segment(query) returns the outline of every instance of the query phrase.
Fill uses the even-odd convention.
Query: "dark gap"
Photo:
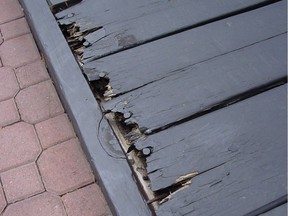
[[[227,13],[223,15],[200,22],[195,24],[191,25],[160,35],[154,37],[147,40],[144,40],[119,49],[96,57],[92,57],[90,60],[86,61],[89,62],[109,56],[129,49],[146,44],[151,42],[171,36],[175,34],[178,34],[188,30],[215,22],[224,19],[254,10],[258,9],[277,2],[279,2],[282,0],[268,0],[263,2],[252,5],[245,8]]]
[[[70,23],[72,24],[64,25],[59,25],[60,28],[70,48],[73,52],[76,59],[77,59],[78,63],[80,63],[82,58],[85,47],[91,46],[90,45],[88,41],[86,41],[85,37],[89,34],[94,32],[104,27],[100,26],[98,26],[84,31],[80,31],[80,27],[74,23]]]
[[[154,198],[147,201],[147,203],[148,205],[153,203],[154,202],[158,202],[164,199],[174,192],[182,188],[183,187],[182,185],[186,182],[181,182],[174,184],[163,189],[157,190],[159,191],[154,191],[155,196]],[[187,180],[186,181],[187,183]]]
[[[147,204],[150,204],[154,202],[162,200],[167,197],[172,193],[180,189],[193,178],[200,175],[210,171],[224,165],[224,164],[228,162],[224,162],[208,169],[191,176],[192,177],[186,178],[182,181],[180,181],[169,186],[158,190],[153,192],[155,193],[155,198],[152,199],[147,202]],[[218,181],[217,183],[214,183],[214,185],[221,182]],[[226,174],[229,175],[229,173]],[[155,171],[157,171],[156,169]]]
[[[109,79],[105,77],[102,77],[97,80],[88,82],[93,93],[96,98],[101,101],[103,100],[103,96],[105,93],[107,89],[107,85],[109,84]],[[85,78],[87,79],[86,76]]]
[[[150,199],[146,192],[139,178],[141,178],[145,181],[149,182],[149,178],[146,169],[146,157],[141,150],[137,150],[138,149],[133,149],[136,156],[141,162],[141,165],[135,169],[134,169],[133,165],[135,162],[135,157],[132,157],[132,159],[128,159],[128,157],[126,157],[129,167],[130,167],[133,174],[132,176],[137,184],[137,186],[139,190],[143,196],[146,201]],[[128,125],[124,123],[125,119],[126,119],[123,113],[117,112],[116,112],[112,114],[114,115],[113,119],[121,134],[123,134],[124,138],[125,139],[127,144],[133,147],[135,141],[131,140],[131,138],[133,135],[139,136],[139,133],[137,133],[138,125],[136,125],[132,124]],[[150,209],[153,216],[156,216],[155,211],[153,205],[148,205],[149,209]],[[119,143],[121,143],[118,136],[116,135],[114,129],[113,132]],[[124,153],[126,151],[125,150],[121,144],[120,145],[122,149]],[[108,118],[108,123],[112,128],[111,123],[109,119]],[[141,175],[136,175],[138,174],[135,172],[137,172]]]
[[[259,208],[258,208],[247,214],[244,215],[246,216],[256,216],[264,213],[269,211],[286,203],[287,203],[287,194],[283,196]]]
[[[200,175],[210,171],[217,168],[222,166],[228,162],[227,160],[226,162],[224,162],[215,166],[201,172],[200,171],[198,175]]]
[[[48,0],[48,5],[49,5],[51,10],[53,14],[55,14],[68,8],[81,2],[83,0],[69,0],[62,2],[58,4],[53,5],[53,3],[50,3],[52,2]]]
[[[160,205],[170,199],[169,196],[174,193],[189,186],[191,183],[191,179],[199,174],[200,173],[194,172],[180,177],[175,181],[176,182],[165,188],[160,189],[156,191],[154,191],[155,196],[154,198],[147,201],[147,204],[150,204],[154,202],[159,202]]]
[[[238,102],[249,98],[274,88],[284,84],[287,83],[287,76],[286,76],[270,82],[260,86],[249,90],[220,102],[221,103],[211,106],[213,107],[208,107],[203,111],[201,111],[197,113],[182,119],[172,123],[170,123],[159,128],[153,129],[150,130],[148,135],[154,134],[160,132],[169,128],[192,120],[212,112],[226,107]]]

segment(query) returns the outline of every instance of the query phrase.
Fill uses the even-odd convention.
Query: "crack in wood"
[[[108,113],[104,115],[108,119],[109,123],[117,137],[122,148],[126,152],[130,152],[126,154],[127,158],[136,178],[136,180],[139,184],[138,185],[140,190],[143,191],[147,199],[150,200],[154,198],[154,192],[150,189],[149,184],[150,186],[150,181],[147,173],[146,164],[146,158],[145,154],[141,151],[136,149],[129,151],[130,146],[134,146],[133,141],[130,140],[131,134],[135,134],[139,133],[137,127],[129,127],[123,124],[124,115],[120,113]],[[159,207],[157,203],[150,203],[152,208],[155,210]]]
[[[189,30],[202,26],[221,20],[244,13],[260,8],[264,7],[282,0],[267,0],[265,1],[259,2],[236,10],[219,15],[218,16],[194,23],[195,24],[186,25],[174,30],[170,30],[169,32],[164,32],[161,34],[153,36],[152,37],[140,40],[137,40],[135,36],[131,34],[125,35],[127,34],[120,33],[114,36],[118,41],[118,47],[104,53],[95,54],[93,55],[89,55],[85,61],[87,63],[99,59],[127,50],[133,48],[147,44],[157,40],[172,36],[173,35]],[[68,21],[63,17],[59,17],[63,14],[57,16],[62,24]],[[77,9],[74,10],[77,11]]]
[[[50,10],[51,10],[53,14],[55,14],[64,10],[68,8],[81,2],[83,0],[72,0],[62,1],[58,3],[54,4],[53,1],[49,0],[47,0],[49,7],[50,5]]]
[[[246,92],[244,92],[238,95],[234,96],[210,107],[208,107],[204,109],[197,113],[169,124],[163,126],[159,128],[151,129],[151,133],[149,134],[154,134],[160,132],[169,128],[186,122],[202,116],[220,109],[231,105],[246,99],[252,97],[269,90],[287,83],[287,76],[274,80],[268,83],[250,90]]]
[[[99,30],[103,28],[102,26],[98,26],[91,28],[88,29],[84,31],[81,31],[81,27],[74,22],[70,24],[59,24],[59,26],[63,33],[66,39],[78,62],[81,66],[83,65],[82,61],[83,59],[83,55],[85,47],[89,47],[91,44],[88,39],[87,36],[88,36]],[[72,14],[70,14],[70,16],[75,16]]]

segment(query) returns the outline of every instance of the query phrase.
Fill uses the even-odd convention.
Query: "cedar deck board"
[[[148,0],[144,1],[140,0],[129,1],[129,0],[122,1],[114,0],[86,0],[79,4],[55,15],[58,17],[61,24],[69,24],[74,22],[80,27],[82,31],[93,28],[97,26],[103,26],[103,29],[99,31],[102,36],[99,38],[96,32],[97,37],[96,42],[92,39],[92,46],[84,50],[84,62],[92,58],[97,58],[120,50],[124,47],[131,46],[151,40],[153,38],[170,33],[201,22],[254,5],[267,2],[274,2],[265,0],[216,0],[212,1],[208,0],[190,0],[174,1],[166,0],[162,1]],[[73,17],[67,15],[75,14]]]
[[[280,2],[265,7],[209,24],[165,38],[131,49],[97,60],[84,64],[83,69],[87,71],[94,76],[104,72],[110,80],[109,84],[112,88],[114,93],[118,94],[126,92],[163,78],[172,73],[175,73],[195,64],[253,44],[277,35],[286,32],[286,17],[285,12],[286,6],[286,2]]]
[[[250,46],[193,66],[188,67],[178,72],[138,89],[118,97],[104,104],[103,107],[107,110],[123,113],[128,112],[132,113],[132,117],[125,121],[126,124],[137,123],[140,128],[157,129],[206,110],[231,98],[235,99],[239,95],[257,88],[280,78],[285,77],[287,72],[286,51],[286,42],[287,34],[284,34],[261,42]]]
[[[89,160],[99,183],[114,215],[121,216],[134,215],[147,216],[152,214],[139,190],[125,156],[121,150],[120,145],[106,119],[102,119],[102,113],[87,83],[82,74],[80,69],[55,20],[45,0],[20,0],[23,7],[39,48],[43,54],[49,70],[59,94],[70,117]]]
[[[287,180],[286,176],[287,162],[286,154],[287,150],[286,141],[287,128],[286,123],[287,116],[286,101],[287,95],[286,91],[287,85],[283,85],[251,98],[183,124],[147,138],[146,143],[155,143],[155,147],[164,144],[166,148],[157,151],[147,158],[148,166],[154,166],[158,169],[149,175],[152,184],[152,188],[157,189],[164,187],[174,182],[178,177],[197,170],[200,174],[192,179],[192,183],[189,187],[174,194],[169,201],[160,206],[157,215],[169,216],[184,215],[189,212],[190,216],[199,215],[244,215],[277,199],[286,194],[286,186]],[[166,160],[166,166],[152,165],[158,160]]]

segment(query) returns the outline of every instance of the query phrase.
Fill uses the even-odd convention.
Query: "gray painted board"
[[[260,215],[261,216],[287,216],[287,203],[284,204],[273,209]]]
[[[224,164],[225,169],[231,173],[235,167],[235,172],[239,172],[245,176],[253,175],[252,170],[246,169],[243,165],[250,161],[252,165],[259,169],[259,179],[261,172],[269,173],[269,175],[286,175],[286,139],[287,129],[286,122],[287,112],[286,101],[287,97],[286,90],[286,85],[278,87],[237,103],[228,107],[218,110],[182,124],[149,136],[144,140],[138,141],[137,148],[153,147],[153,153],[146,159],[152,191],[156,191],[168,187],[174,183],[176,179],[182,176],[195,171],[201,173],[219,165]],[[268,193],[271,189],[267,189]]]
[[[235,51],[195,65],[185,68],[177,73],[171,74],[160,80],[151,83],[143,87],[130,92],[103,104],[104,109],[122,113],[130,112],[133,116],[125,120],[125,124],[132,124],[137,123],[139,127],[152,130],[164,127],[175,122],[204,111],[229,100],[237,100],[243,93],[267,84],[281,78],[286,77],[287,69],[286,42],[287,38],[287,34],[281,35]]]
[[[286,173],[287,168],[286,155],[287,84],[268,90],[263,87],[285,77],[286,61],[286,1],[280,2],[244,13],[226,18],[228,13],[262,1],[237,0],[233,1],[221,0],[210,1],[207,8],[207,0],[181,1],[141,1],[83,0],[83,2],[57,15],[68,15],[59,21],[70,23],[75,19],[83,31],[98,26],[97,21],[101,20],[103,28],[88,35],[85,39],[93,41],[94,45],[86,50],[84,55],[94,58],[147,42],[149,43],[84,64],[84,68],[95,76],[104,73],[108,77],[115,94],[124,94],[103,105],[108,109],[116,106],[115,111],[131,112],[140,125],[151,128],[158,128],[211,108],[221,102],[228,106],[220,109],[147,136],[145,140],[138,140],[135,145],[139,149],[152,146],[154,152],[146,158],[148,174],[152,190],[170,189],[175,182],[180,177],[196,171],[200,174],[192,179],[192,184],[171,194],[168,202],[161,204],[157,212],[159,216],[180,215],[241,215],[248,214],[286,195],[287,182]],[[44,52],[47,62],[59,91],[86,149],[92,165],[99,177],[105,193],[116,215],[151,215],[149,209],[139,191],[124,155],[106,119],[102,119],[102,114],[83,77],[66,44],[58,42],[60,30],[55,28],[56,24],[43,5],[44,1],[23,0],[40,47]],[[230,105],[227,101],[227,97],[242,100]],[[194,29],[181,32],[187,25]],[[119,104],[127,97],[128,105]],[[243,93],[253,97],[244,100]],[[75,8],[81,9],[84,14],[75,12]],[[220,21],[210,20],[223,15]],[[199,26],[200,22],[208,22],[203,26]],[[173,11],[178,17],[172,17]],[[259,94],[255,96],[255,88]],[[156,103],[163,103],[162,107]]]
[[[253,44],[277,35],[286,32],[286,2],[280,2],[268,6],[206,25],[137,47],[94,61],[88,63],[83,66],[84,70],[95,77],[101,73],[105,73],[110,80],[110,85],[114,94],[121,94],[134,89],[163,78],[170,74],[178,72],[197,63],[204,61]]]
[[[269,0],[212,0],[185,0],[177,1],[163,0],[159,1],[151,0],[121,0],[83,0],[83,2],[73,7],[56,14],[60,24],[66,24],[76,23],[82,32],[99,26],[103,27],[99,32],[91,33],[91,37],[88,40],[92,46],[84,49],[83,62],[109,54],[130,46],[143,43],[157,37],[210,20],[217,17],[255,5],[263,3],[274,2]]]

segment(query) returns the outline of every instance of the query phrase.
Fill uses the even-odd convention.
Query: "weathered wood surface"
[[[98,58],[104,55],[118,51],[126,47],[132,46],[143,43],[152,39],[166,35],[172,32],[191,27],[192,26],[222,16],[259,4],[274,2],[274,0],[213,0],[188,0],[176,1],[164,0],[160,1],[150,0],[136,0],[132,1],[128,0],[123,1],[115,0],[83,0],[81,3],[56,15],[60,23],[65,25],[75,23],[79,26],[82,32],[86,30],[95,28],[97,26],[104,27],[97,32],[93,32],[88,40],[93,45],[85,49],[83,58],[83,62],[94,58]]]
[[[192,179],[192,185],[172,195],[168,202],[160,205],[157,214],[165,216],[186,215],[244,215],[279,198],[286,194],[286,171],[287,167],[286,158],[287,149],[286,142],[287,127],[286,123],[287,115],[286,102],[287,94],[286,89],[288,85],[283,85],[253,97],[183,124],[148,137],[143,143],[143,148],[147,145],[154,147],[154,152],[147,159],[147,165],[152,189],[157,190],[171,185],[181,176],[198,170],[200,174]]]
[[[209,109],[217,105],[230,103],[242,97],[244,93],[269,84],[269,83],[278,82],[280,78],[285,78],[287,73],[286,46],[287,34],[281,35],[235,51],[195,65],[185,68],[177,73],[170,75],[160,80],[147,85],[141,88],[120,96],[104,104],[104,109],[122,113],[128,112],[132,114],[132,117],[125,120],[126,124],[136,123],[142,128],[146,128],[152,130],[164,127],[175,122]]]
[[[286,85],[285,85],[242,101],[230,106],[168,129],[147,137],[146,140],[136,143],[138,150],[150,146],[154,148],[153,152],[147,159],[147,169],[151,182],[151,187],[154,191],[165,188],[174,183],[178,177],[185,175],[194,171],[203,172],[230,160],[244,159],[248,152],[252,151],[251,156],[257,158],[265,163],[270,160],[275,161],[270,166],[279,166],[285,169],[286,139]],[[257,154],[253,154],[254,150]],[[259,149],[262,149],[259,153]]]
[[[170,74],[175,73],[195,64],[253,44],[277,35],[286,32],[286,16],[285,14],[286,6],[285,2],[280,2],[268,6],[206,25],[165,38],[131,49],[94,61],[88,63],[83,66],[84,71],[94,77],[104,72],[110,80],[110,85],[114,94],[120,94],[134,89],[163,78]]]
[[[65,3],[66,2],[70,0],[47,0],[48,5],[53,7],[54,6]]]
[[[273,209],[260,215],[261,216],[286,216],[287,214],[287,203],[284,204]]]
[[[154,133],[148,134],[135,141],[135,147],[139,150],[149,147],[153,149],[152,154],[146,158],[148,176],[152,190],[161,195],[173,192],[167,202],[160,205],[156,213],[160,216],[201,215],[255,215],[263,212],[280,214],[283,210],[281,198],[286,195],[287,145],[287,103],[286,81],[287,59],[286,50],[287,24],[286,15],[287,1],[282,1],[265,6],[261,5],[275,1],[221,0],[145,1],[83,0],[83,2],[56,15],[60,24],[75,24],[80,26],[80,31],[101,27],[98,31],[93,30],[85,38],[92,46],[84,48],[82,69],[90,80],[98,79],[104,75],[109,79],[110,92],[106,92],[105,96],[112,96],[112,100],[101,104],[107,110],[124,113],[130,112],[133,116],[127,119],[126,123],[137,123],[140,128],[155,129]],[[115,147],[117,142],[110,129],[107,134],[108,123],[105,119],[98,127],[98,138],[103,144],[102,149],[117,157],[120,149]],[[195,172],[199,173],[187,187],[176,190],[175,183],[182,177]],[[107,177],[107,173],[101,169],[103,176]],[[138,210],[144,214],[146,208]],[[245,10],[250,7],[251,11]]]

